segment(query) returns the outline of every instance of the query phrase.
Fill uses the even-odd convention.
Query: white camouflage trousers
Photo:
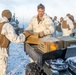
[[[0,56],[0,75],[6,75],[6,71],[7,63],[7,57],[5,56]]]

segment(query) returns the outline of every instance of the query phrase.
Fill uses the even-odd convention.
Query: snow
[[[26,66],[30,61],[29,60],[29,56],[25,54],[27,53],[24,52],[24,44],[23,43],[19,44],[17,44],[11,43],[9,48],[9,52],[8,63],[7,71],[7,75],[25,75],[25,72]]]

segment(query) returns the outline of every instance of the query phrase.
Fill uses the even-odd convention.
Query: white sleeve
[[[6,39],[10,39],[8,40],[14,43],[20,43],[25,41],[25,37],[24,34],[20,34],[19,36],[16,34],[14,29],[12,25],[8,23],[6,23],[3,27],[1,33],[2,34],[6,36],[8,38]]]
[[[53,23],[50,18],[47,18],[45,22],[46,28],[46,30],[44,32],[45,35],[52,34],[54,31]]]

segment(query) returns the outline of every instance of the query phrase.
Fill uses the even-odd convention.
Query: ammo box
[[[40,50],[45,53],[57,50],[63,48],[63,41],[61,41],[61,40],[54,37],[51,37],[47,38],[43,38],[39,39],[38,48]]]
[[[38,44],[39,38],[38,39],[38,34],[32,34],[34,35],[30,35],[27,39],[25,43],[34,44]]]

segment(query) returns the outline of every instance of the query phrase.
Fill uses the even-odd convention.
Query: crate
[[[76,45],[76,39],[74,37],[66,36],[62,36],[60,37],[56,37],[59,39],[63,41],[63,48],[67,48],[67,47],[72,45]]]
[[[54,37],[49,37],[51,38],[45,38],[39,39],[38,48],[40,50],[45,53],[57,50],[63,48],[63,41],[61,41],[61,40]]]
[[[25,42],[25,43],[32,44],[38,44],[39,38],[38,39],[38,34],[32,34],[34,35],[30,35]]]

